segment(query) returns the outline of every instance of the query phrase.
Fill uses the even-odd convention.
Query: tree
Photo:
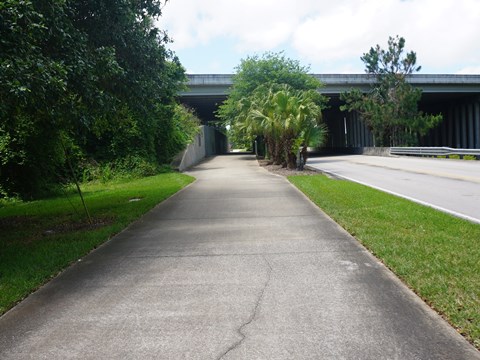
[[[421,90],[413,88],[408,82],[408,76],[421,70],[421,67],[416,65],[416,53],[411,51],[404,55],[405,38],[398,37],[389,37],[387,50],[382,49],[378,44],[360,57],[366,68],[366,72],[375,78],[375,83],[369,93],[365,94],[355,89],[341,95],[341,99],[346,102],[340,109],[359,112],[368,127],[373,133],[377,144],[381,146],[412,146],[417,145],[420,137],[425,135],[428,131],[439,123],[442,119],[442,115],[428,115],[418,111],[418,103],[421,97]]]
[[[0,115],[0,133],[3,145],[0,153],[1,167],[0,174],[2,193],[20,192],[24,194],[40,193],[56,171],[57,165],[65,160],[60,144],[63,125],[59,125],[61,112],[71,95],[65,96],[68,84],[69,63],[54,56],[48,52],[57,51],[56,43],[66,36],[58,31],[59,28],[66,28],[64,6],[53,6],[43,12],[44,2],[40,1],[34,5],[31,1],[8,0],[0,4],[1,21],[0,34]],[[76,34],[69,33],[72,42],[76,39]],[[83,48],[81,41],[77,49]]]
[[[155,0],[139,1],[132,0],[116,1],[97,1],[77,0],[74,19],[75,24],[89,38],[89,47],[93,49],[111,49],[114,54],[114,60],[121,70],[111,80],[100,83],[104,92],[111,95],[111,101],[104,105],[109,106],[109,115],[105,117],[96,117],[95,133],[88,133],[85,139],[87,154],[92,157],[100,154],[105,161],[110,161],[133,153],[152,162],[168,162],[180,149],[171,147],[170,136],[175,127],[173,118],[175,114],[175,97],[185,81],[184,71],[177,57],[164,46],[171,40],[162,31],[154,26],[154,20],[160,16],[162,1]]]
[[[314,90],[303,91],[294,89],[288,85],[259,86],[250,99],[248,115],[236,124],[251,136],[263,135],[267,146],[270,150],[270,155],[274,163],[282,164],[291,169],[298,167],[302,169],[307,159],[307,146],[317,145],[325,140],[326,129],[321,122],[321,107],[315,101],[318,93]]]
[[[168,138],[166,141],[171,154],[178,154],[179,149],[183,149],[194,140],[195,135],[199,133],[201,122],[192,110],[183,105],[177,104],[174,108],[174,114],[172,123],[173,127],[172,131],[163,133],[168,134]]]
[[[290,107],[293,103],[292,99],[298,97],[300,93],[305,92],[304,101],[317,106],[319,116],[314,120],[319,122],[321,111],[325,106],[328,100],[317,91],[322,85],[318,80],[308,74],[309,68],[301,65],[298,61],[286,58],[282,53],[267,53],[262,56],[255,56],[244,58],[236,69],[236,73],[233,78],[233,85],[228,98],[219,108],[217,115],[225,125],[229,125],[236,138],[243,138],[245,142],[251,142],[258,135],[263,135],[271,156],[276,163],[287,165],[287,156],[280,142],[284,125],[291,123],[286,119],[295,115],[285,115],[290,109],[282,108],[282,104],[287,104],[286,97],[291,99]],[[283,115],[283,120],[279,118]]]
[[[175,155],[180,143],[169,140],[175,129],[175,96],[185,81],[184,70],[176,57],[165,46],[169,41],[168,37],[152,24],[161,14],[161,1],[155,0],[138,1],[134,0],[34,0],[5,0],[0,3],[0,128],[0,195],[17,194],[23,197],[38,197],[67,175],[66,152],[78,170],[79,160],[91,158],[97,161],[115,161],[119,158],[134,155],[153,163],[166,162]]]

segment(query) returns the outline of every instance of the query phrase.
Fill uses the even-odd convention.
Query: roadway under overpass
[[[422,75],[417,74],[409,76],[408,81],[415,87],[422,89],[422,97],[418,108],[427,113],[442,113],[444,121],[421,140],[421,146],[447,146],[455,148],[461,148],[476,149],[480,148],[480,75]],[[355,148],[374,146],[372,135],[363,123],[360,117],[355,113],[342,112],[339,108],[342,103],[340,99],[340,94],[353,88],[357,88],[363,91],[368,91],[374,79],[366,74],[317,74],[311,75],[320,80],[325,86],[318,90],[329,98],[329,108],[324,111],[323,116],[329,130],[329,137],[327,148],[337,152],[347,152]],[[216,120],[215,112],[218,107],[226,98],[232,85],[232,74],[196,74],[188,76],[188,90],[179,94],[181,102],[194,109],[204,124],[210,124]],[[217,146],[217,153],[221,153],[225,145]],[[345,136],[345,123],[348,131]]]

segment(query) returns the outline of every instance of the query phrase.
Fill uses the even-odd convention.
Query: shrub
[[[93,181],[107,182],[116,179],[132,179],[151,176],[161,173],[172,172],[171,166],[165,165],[159,166],[154,160],[150,160],[138,155],[131,155],[111,162],[107,162],[100,164],[93,159],[80,165],[82,172],[81,180],[83,183]]]

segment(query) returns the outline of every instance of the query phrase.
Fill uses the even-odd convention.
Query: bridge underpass
[[[207,156],[224,154],[228,152],[228,140],[223,132],[217,129],[215,122],[219,120],[215,117],[215,113],[218,108],[227,97],[226,93],[225,95],[209,95],[187,96],[181,96],[180,101],[189,108],[193,109],[201,121],[202,125],[206,125],[205,132],[206,140],[205,138],[206,143],[213,143],[212,147],[207,147],[206,154]],[[216,149],[213,153],[210,149]]]
[[[443,113],[443,121],[425,137],[421,141],[420,146],[446,146],[456,148],[480,149],[480,75],[417,75],[409,76],[409,82],[423,91],[419,109],[427,113]],[[328,108],[322,113],[329,130],[329,138],[324,151],[336,153],[353,153],[359,148],[374,146],[373,136],[356,113],[341,112],[339,108],[342,103],[339,97],[341,93],[353,88],[357,88],[363,91],[368,91],[373,81],[372,77],[365,74],[352,75],[336,74],[313,75],[326,85],[319,91],[330,99]],[[181,102],[194,109],[201,120],[203,124],[212,126],[216,120],[215,113],[218,107],[226,98],[232,83],[232,75],[224,74],[200,74],[196,75],[188,75],[188,90],[180,94]],[[215,139],[216,154],[226,153],[227,149],[227,141],[224,135],[217,130],[210,129]]]

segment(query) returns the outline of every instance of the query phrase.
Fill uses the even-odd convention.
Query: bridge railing
[[[465,155],[480,156],[480,149],[467,149],[444,147],[390,147],[390,155],[413,155],[437,156],[460,155]]]

